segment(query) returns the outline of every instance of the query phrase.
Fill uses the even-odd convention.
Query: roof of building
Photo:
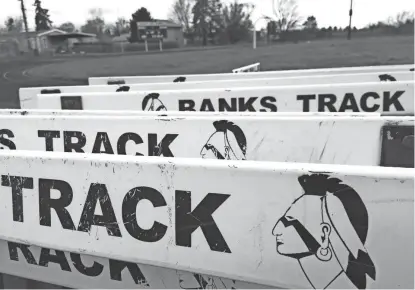
[[[49,30],[42,32],[38,33],[38,35],[39,37],[47,35],[49,36],[50,34],[50,36],[57,35],[67,34],[68,33],[62,30],[58,29],[55,29],[57,28]]]
[[[96,35],[94,34],[79,32],[73,32],[69,33],[65,31],[58,29],[55,28],[50,30],[39,32],[31,31],[27,33],[25,32],[10,32],[0,33],[0,37],[3,38],[7,38],[19,36],[24,37],[22,36],[33,37],[37,36],[39,37],[44,36],[53,37],[60,38],[58,37],[69,38],[75,38],[92,37],[96,37]]]
[[[96,37],[96,35],[95,34],[79,32],[74,32],[68,33],[66,32],[62,34],[49,34],[48,36],[55,38],[81,38]]]

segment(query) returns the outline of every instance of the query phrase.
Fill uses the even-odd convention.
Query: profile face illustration
[[[159,96],[161,96],[157,93],[152,93],[145,96],[142,102],[142,110],[145,111],[167,111],[167,109],[164,105],[159,99]]]
[[[376,279],[376,271],[375,266],[366,249],[365,244],[368,232],[368,213],[365,205],[357,192],[337,178],[332,178],[324,174],[302,175],[298,180],[303,189],[304,193],[292,203],[283,216],[279,218],[273,229],[272,233],[276,240],[276,250],[278,254],[287,258],[296,259],[299,263],[302,271],[313,288],[340,288],[335,286],[338,282],[345,281],[359,289],[367,289],[367,276],[374,280]]]
[[[226,120],[222,120],[220,121],[216,121],[212,124],[216,130],[209,138],[206,143],[203,147],[200,153],[202,158],[209,159],[240,160],[246,160],[246,155],[247,143],[246,138],[242,130],[238,126],[233,123]]]

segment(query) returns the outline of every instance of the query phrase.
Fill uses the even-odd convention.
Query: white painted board
[[[24,151],[9,152],[1,151],[0,156],[1,168],[0,205],[0,238],[14,242],[25,242],[48,248],[192,272],[278,287],[297,288],[325,288],[409,288],[414,288],[414,180],[415,170],[411,169],[310,164],[272,163],[206,160],[202,164],[198,159],[150,158],[136,159],[126,156],[94,155]],[[389,251],[392,244],[395,250]]]
[[[242,116],[246,117],[250,116],[265,117],[279,117],[290,116],[315,117],[351,116],[370,117],[381,116],[381,113],[374,113],[332,112],[274,112],[270,113],[256,112],[205,112],[183,111],[165,111],[161,112],[151,111],[139,111],[129,110],[125,111],[117,110],[119,111],[109,110],[59,110],[37,109],[31,109],[27,110],[21,109],[0,109],[0,115],[4,116],[13,115],[27,116],[40,115],[68,115],[83,116],[87,115],[108,116],[143,116],[152,117],[181,116],[185,117],[194,116],[227,116],[231,117],[236,116]]]
[[[179,117],[87,116],[0,116],[0,149],[93,153],[115,154],[137,156],[151,156],[262,161],[362,165],[380,165],[382,127],[386,125],[414,125],[414,117],[315,117],[270,117],[262,118],[253,116],[249,117]]]
[[[338,83],[354,83],[377,82],[392,80],[401,81],[414,81],[414,74],[410,72],[402,72],[398,71],[391,74],[386,72],[370,73],[347,74],[335,75],[321,75],[299,76],[280,78],[268,78],[246,79],[242,82],[238,79],[234,80],[202,81],[174,83],[170,82],[166,83],[149,83],[125,85],[121,86],[117,85],[76,86],[37,87],[27,88],[20,88],[19,93],[20,105],[22,109],[27,108],[32,108],[34,100],[37,94],[45,93],[76,93],[99,92],[134,91],[151,90],[174,90],[199,89],[220,88],[225,89],[237,87],[274,86],[289,85],[329,84]]]
[[[253,64],[238,68],[232,70],[233,73],[243,73],[252,72],[256,72],[260,71],[260,63],[255,63]]]
[[[263,289],[271,287],[223,278],[171,269],[127,262],[102,257],[92,256],[39,247],[31,245],[0,240],[0,272],[20,277],[76,289],[184,289]],[[8,277],[3,275],[3,284]]]
[[[414,81],[407,82],[345,84],[321,85],[265,87],[222,89],[216,89],[173,91],[148,91],[113,93],[89,93],[38,95],[36,109],[61,109],[66,107],[62,104],[77,104],[77,109],[98,110],[180,111],[226,111],[285,112],[372,112],[402,114],[414,114]]]
[[[398,71],[409,71],[414,69],[414,64],[407,64],[403,65],[370,66],[352,67],[327,68],[319,69],[288,70],[276,71],[264,71],[245,74],[226,73],[214,74],[193,74],[187,75],[183,74],[169,75],[145,76],[119,76],[97,77],[90,77],[88,80],[90,85],[104,85],[108,84],[108,81],[116,81],[123,80],[126,84],[139,83],[149,83],[172,82],[185,82],[205,80],[213,81],[211,80],[238,79],[246,79],[270,77],[304,76],[333,74],[346,74],[368,72],[383,72],[385,71],[390,73]]]

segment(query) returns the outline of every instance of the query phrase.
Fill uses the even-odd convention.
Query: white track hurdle
[[[415,118],[411,117],[353,117],[349,116],[317,117],[258,117],[226,116],[184,117],[180,116],[160,117],[108,116],[39,116],[0,116],[1,130],[0,149],[115,154],[137,156],[154,156],[238,160],[245,160],[360,165],[413,167],[413,139]],[[407,142],[397,149],[404,155],[397,159],[392,159],[388,143],[397,138],[406,137]],[[405,135],[401,132],[396,138],[395,130],[404,130]]]
[[[294,85],[298,86],[302,85],[325,84],[378,82],[389,81],[383,76],[388,76],[389,80],[394,81],[414,81],[414,74],[410,72],[402,72],[398,71],[390,75],[386,73],[365,73],[351,74],[329,75],[303,76],[280,78],[269,78],[247,79],[242,82],[238,80],[203,81],[178,83],[153,83],[122,85],[108,85],[86,86],[68,86],[46,87],[20,88],[19,93],[20,105],[22,109],[34,107],[33,102],[35,102],[36,95],[40,94],[63,93],[114,92],[138,91],[149,90],[174,90],[197,89],[202,89],[221,88],[225,89],[234,88],[270,86],[275,86]]]
[[[267,71],[243,74],[233,73],[210,74],[176,75],[139,76],[95,77],[89,77],[89,85],[127,84],[142,83],[178,82],[203,81],[211,81],[229,79],[240,79],[238,80],[257,78],[276,77],[305,76],[335,74],[348,74],[368,72],[381,72],[386,71],[390,73],[398,71],[410,71],[414,69],[414,64],[407,64],[403,65],[370,66],[356,67],[347,67],[335,68],[294,70],[276,71]]]
[[[19,109],[0,109],[0,116],[5,116],[14,115],[18,116],[59,115],[67,116],[65,115],[84,116],[92,115],[103,116],[137,116],[156,117],[179,116],[187,117],[194,116],[218,117],[222,116],[229,117],[239,116],[244,117],[252,116],[261,117],[291,117],[295,116],[308,117],[323,117],[346,116],[371,117],[380,117],[381,113],[365,113],[343,112],[273,112],[268,113],[258,112],[205,112],[183,111],[140,111],[128,110],[124,111],[118,110],[119,111],[111,110],[59,110],[37,109],[31,109],[27,110]]]
[[[152,158],[133,159],[128,156],[95,155],[24,151],[7,152],[1,151],[0,156],[1,169],[0,202],[3,206],[0,212],[0,238],[9,242],[34,244],[38,246],[85,255],[89,255],[185,271],[197,271],[203,274],[276,287],[297,288],[414,288],[414,251],[414,169],[307,164],[272,163],[206,160],[202,163],[196,159]],[[47,265],[50,261],[64,265],[58,260],[59,254],[45,252],[41,264]],[[96,207],[99,202],[101,211],[97,214]],[[388,251],[393,244],[396,251]]]
[[[190,272],[189,272],[122,261],[100,257],[63,251],[30,245],[20,242],[11,242],[0,240],[0,272],[20,277],[54,284],[75,289],[264,289],[272,287]],[[5,285],[8,279],[3,279]],[[4,287],[8,289],[12,287]]]
[[[240,73],[255,72],[259,72],[260,70],[260,63],[255,63],[250,65],[238,68],[232,70],[233,73]]]
[[[109,110],[170,111],[232,111],[285,112],[375,112],[397,114],[414,114],[414,81],[408,82],[347,84],[295,86],[269,87],[235,88],[226,90],[217,89],[171,91],[152,91],[108,93],[51,94],[47,95],[38,95],[36,108],[40,109]]]

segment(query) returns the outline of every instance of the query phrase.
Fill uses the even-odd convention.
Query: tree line
[[[170,10],[169,20],[182,25],[184,36],[191,42],[199,41],[205,46],[209,42],[218,44],[233,43],[251,39],[253,26],[252,14],[255,8],[255,4],[243,3],[238,0],[228,4],[220,0],[175,0]],[[128,40],[132,43],[139,42],[137,22],[143,22],[156,21],[145,7],[141,7],[131,14],[131,18],[118,18],[115,23],[107,23],[100,8],[90,10],[88,19],[78,30],[70,20],[58,26],[54,26],[48,9],[44,8],[40,0],[35,0],[33,4],[35,8],[35,31],[42,31],[57,28],[67,32],[73,32],[78,31],[95,34],[102,41],[109,40],[116,36],[129,34]],[[299,13],[297,0],[274,0],[271,15],[264,17],[267,22],[266,28],[261,31],[269,39],[283,39],[292,37],[301,39],[326,38],[340,32],[349,30],[349,26],[343,27],[319,27],[316,17],[311,15],[304,19]],[[370,24],[361,30],[373,31],[381,29],[385,30],[396,31],[396,28],[411,26],[413,31],[414,13],[402,12],[395,17],[391,17],[385,21],[380,21],[375,24]],[[20,33],[23,29],[23,19],[10,17],[5,22],[5,30],[11,32],[16,31]],[[353,31],[358,31],[357,27],[352,27]]]
[[[42,7],[41,0],[35,0],[33,4],[35,8],[35,31],[43,31],[48,30],[52,27],[52,23],[53,23],[50,19],[49,10]],[[24,22],[22,17],[8,17],[4,23],[5,28],[0,27],[0,29],[10,32],[22,32],[24,29]]]

